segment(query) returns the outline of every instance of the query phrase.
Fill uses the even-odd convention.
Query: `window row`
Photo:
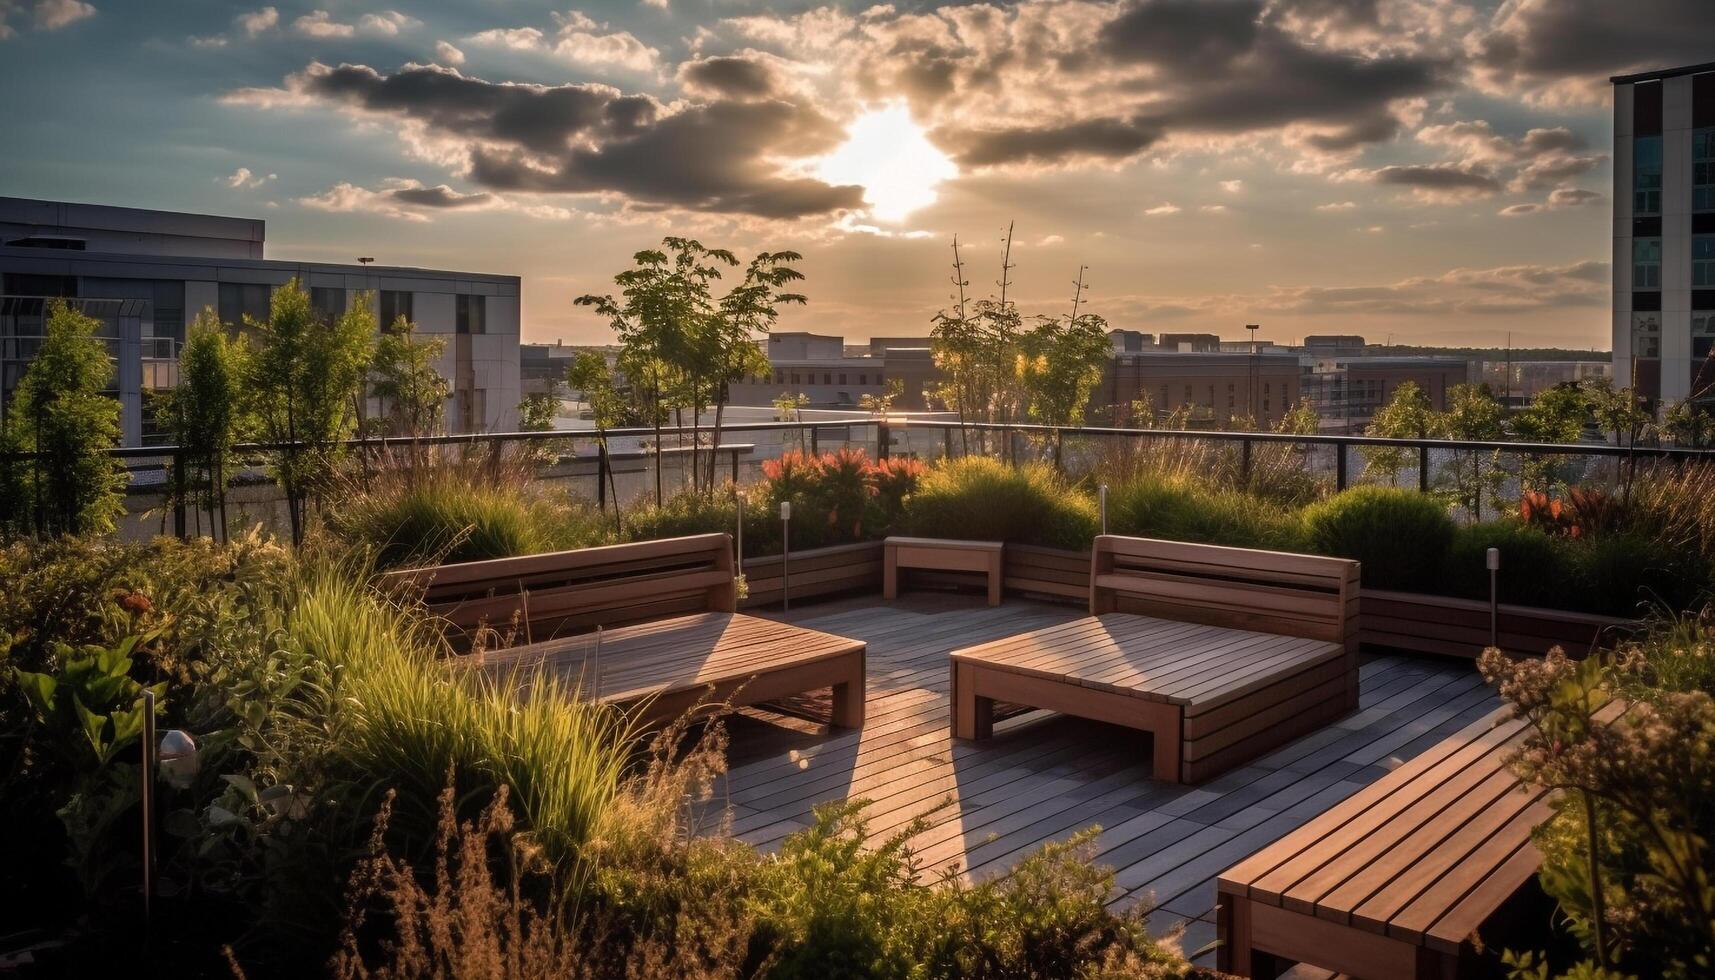
[[[1653,290],[1662,288],[1662,240],[1658,238],[1639,238],[1633,240],[1632,269],[1632,285],[1634,289]],[[1691,287],[1697,289],[1715,288],[1715,235],[1698,235],[1691,238]]]
[[[269,284],[221,283],[218,289],[218,313],[223,323],[235,326],[241,325],[245,319],[264,320],[270,315],[272,288]],[[486,296],[459,294],[455,298],[455,331],[459,334],[486,334]],[[377,318],[381,326],[391,326],[400,318],[414,323],[414,293],[410,291],[382,290],[376,293]],[[311,306],[325,319],[337,319],[347,311],[347,290],[337,287],[311,287]]]
[[[848,374],[844,372],[800,372],[777,369],[773,372],[772,384],[801,384],[844,385],[848,384]],[[856,385],[865,386],[870,384],[870,375],[866,372],[855,373]],[[879,385],[884,384],[884,375],[878,371],[874,377],[874,384]],[[752,376],[748,379],[751,383],[769,383],[769,379]]]
[[[1639,215],[1660,214],[1662,209],[1663,144],[1661,135],[1638,136],[1634,140],[1634,202],[1634,212]],[[1693,131],[1691,142],[1691,210],[1696,211],[1715,211],[1715,126]]]

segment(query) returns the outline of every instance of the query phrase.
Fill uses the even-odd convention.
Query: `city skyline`
[[[187,4],[160,11],[72,0],[0,3],[1,120],[28,151],[0,162],[5,194],[266,218],[274,258],[481,270],[524,278],[524,341],[605,342],[605,324],[570,298],[605,286],[631,252],[676,233],[739,250],[800,250],[811,303],[780,326],[854,337],[927,333],[931,314],[948,304],[951,238],[960,236],[975,296],[993,291],[1002,232],[1016,220],[1014,294],[1027,312],[1060,312],[1080,265],[1090,265],[1090,308],[1121,328],[1238,335],[1247,321],[1282,343],[1313,333],[1358,333],[1399,343],[1608,347],[1612,162],[1609,74],[1708,60],[1715,8],[1693,2],[1484,4],[1321,0],[846,7],[662,1],[605,5]]]

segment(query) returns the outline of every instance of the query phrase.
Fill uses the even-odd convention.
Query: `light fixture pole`
[[[1253,424],[1257,424],[1256,403],[1256,398],[1260,367],[1260,353],[1257,342],[1257,336],[1261,324],[1248,324],[1244,327],[1250,334],[1250,359],[1247,398],[1247,413],[1251,418]]]
[[[791,503],[788,499],[780,503],[780,516],[782,524],[782,612],[789,611],[789,564],[790,542],[789,525],[791,514]]]

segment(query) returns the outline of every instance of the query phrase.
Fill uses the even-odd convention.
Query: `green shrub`
[[[1577,610],[1585,604],[1586,593],[1574,567],[1573,544],[1568,540],[1522,524],[1508,517],[1457,528],[1445,560],[1439,586],[1428,591],[1485,601],[1489,596],[1489,578],[1486,562],[1487,548],[1494,547],[1500,550],[1501,566],[1497,579],[1498,596],[1502,603]]]
[[[1635,533],[1613,533],[1579,540],[1569,549],[1574,570],[1585,597],[1586,611],[1607,615],[1637,617],[1650,607],[1661,604],[1672,610],[1686,610],[1707,598],[1709,568],[1702,558],[1686,548],[1677,548]]]
[[[1377,486],[1358,486],[1306,508],[1303,517],[1309,544],[1317,553],[1360,560],[1363,585],[1375,588],[1420,591],[1433,591],[1456,529],[1443,504],[1429,496],[1409,490]]]
[[[349,494],[326,514],[332,532],[346,544],[368,548],[377,567],[384,569],[414,564],[465,562],[577,548],[604,543],[609,535],[602,515],[591,505],[551,487],[506,481],[492,482],[469,478],[469,474],[439,469],[415,475],[381,480],[375,489]]]
[[[904,522],[914,535],[975,540],[997,540],[1078,550],[1088,549],[1100,524],[1095,502],[1045,465],[1032,463],[1014,467],[988,457],[965,457],[931,466],[905,504]]]
[[[1304,541],[1300,523],[1293,510],[1241,491],[1218,488],[1193,478],[1145,475],[1109,490],[1109,528],[1113,533],[1239,547],[1292,551],[1304,549]]]

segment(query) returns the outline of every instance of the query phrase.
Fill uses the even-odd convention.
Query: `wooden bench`
[[[449,623],[449,640],[458,648],[468,649],[484,627],[505,634],[515,622],[522,642],[695,612],[734,612],[736,600],[732,538],[724,532],[542,554],[403,570],[381,576],[382,588],[421,595],[429,609]]]
[[[985,738],[992,734],[994,703],[1001,702],[1051,710],[1151,732],[1156,779],[1198,783],[1341,717],[1357,707],[1356,621],[1358,565],[1347,560],[1101,535],[1092,554],[1091,617],[952,652],[952,733],[960,738]]]
[[[622,707],[646,722],[672,721],[701,702],[750,705],[831,686],[833,726],[859,728],[864,721],[866,643],[745,614],[705,613],[603,631],[598,642],[595,634],[551,640],[482,654],[470,659],[475,667],[503,683],[542,664],[585,697]]]
[[[977,572],[986,575],[989,606],[999,606],[1001,599],[1003,542],[907,537],[887,537],[884,542],[884,599],[897,599],[899,570],[909,568],[961,572]]]
[[[1296,961],[1361,978],[1459,977],[1461,958],[1473,954],[1471,937],[1536,874],[1541,860],[1529,833],[1550,813],[1541,790],[1523,787],[1505,765],[1506,756],[1527,735],[1526,724],[1503,707],[1462,730],[1218,877],[1219,969],[1244,976],[1272,978]]]

